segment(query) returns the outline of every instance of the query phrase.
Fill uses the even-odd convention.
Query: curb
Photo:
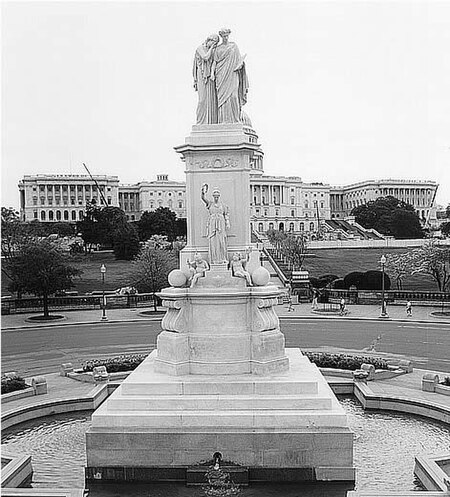
[[[389,322],[394,322],[420,324],[425,324],[450,325],[450,320],[431,320],[417,319],[387,318],[381,319],[377,317],[367,317],[357,316],[353,317],[343,316],[327,316],[291,315],[283,315],[278,316],[280,320],[331,320],[358,321]],[[143,316],[137,319],[113,319],[106,321],[97,320],[95,321],[81,321],[66,323],[57,322],[41,324],[33,326],[24,326],[2,327],[2,331],[10,331],[56,327],[65,327],[83,325],[105,325],[109,323],[127,323],[147,321],[156,321],[161,320],[162,316]]]
[[[49,323],[32,326],[24,326],[2,327],[2,332],[5,331],[25,330],[28,329],[32,330],[34,329],[54,327],[64,327],[84,325],[105,325],[113,323],[121,323],[125,322],[130,323],[134,322],[151,321],[160,320],[162,316],[148,317],[143,316],[142,318],[138,319],[109,319],[106,321],[97,320],[95,321],[81,321],[66,323],[57,322],[53,323]]]
[[[320,320],[327,320],[332,319],[337,320],[360,321],[388,322],[399,322],[403,323],[424,324],[437,324],[439,325],[450,324],[450,321],[441,321],[418,319],[410,320],[412,319],[394,318],[383,318],[381,319],[377,317],[361,317],[357,316],[353,317],[337,316],[304,316],[306,315],[298,316],[286,315],[278,316],[280,320],[289,319],[297,319]]]

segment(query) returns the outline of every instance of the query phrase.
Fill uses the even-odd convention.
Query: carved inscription
[[[191,167],[199,169],[216,169],[231,168],[238,167],[239,163],[238,157],[229,156],[231,157],[219,157],[208,159],[197,160],[191,159],[190,162]]]

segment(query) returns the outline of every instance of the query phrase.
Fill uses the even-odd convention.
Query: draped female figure
[[[217,95],[214,81],[211,78],[211,70],[213,63],[213,57],[215,49],[220,37],[216,34],[212,34],[207,38],[203,44],[198,47],[195,53],[194,60],[193,69],[194,87],[198,94],[197,118],[196,119],[197,124],[216,124],[218,120],[217,109]]]
[[[230,228],[229,215],[228,207],[220,201],[220,192],[218,189],[214,189],[213,194],[213,201],[209,200],[206,196],[208,189],[208,184],[203,184],[201,191],[201,197],[207,208],[209,213],[209,217],[207,223],[207,235],[209,243],[209,260],[210,264],[219,264],[227,261],[227,235],[226,230]]]
[[[244,59],[240,54],[238,47],[234,42],[229,42],[228,38],[231,31],[228,29],[222,29],[219,33],[222,39],[222,43],[216,49],[214,53],[214,61],[212,69],[211,79],[215,79],[217,93],[218,109],[218,123],[234,123],[241,122],[241,108],[247,102],[248,82],[246,72]]]

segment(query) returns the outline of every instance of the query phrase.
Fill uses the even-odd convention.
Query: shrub
[[[16,391],[23,390],[29,387],[25,382],[24,378],[17,376],[12,378],[2,377],[1,380],[1,394],[4,394]]]
[[[358,356],[343,354],[336,354],[304,351],[303,353],[315,364],[319,367],[350,370],[360,369],[362,364],[373,364],[376,369],[388,369],[388,365],[387,361],[381,358],[366,356]]]
[[[443,381],[440,383],[445,386],[449,386],[450,388],[450,377],[445,377]]]
[[[94,367],[105,366],[108,373],[120,372],[127,371],[131,371],[135,369],[138,365],[142,363],[147,356],[147,354],[134,354],[130,355],[124,355],[110,358],[89,360],[82,364],[83,372],[92,372]]]
[[[364,273],[360,272],[351,272],[344,277],[344,288],[349,289],[351,285],[352,286],[356,286],[358,289],[362,287],[363,282],[364,278]]]

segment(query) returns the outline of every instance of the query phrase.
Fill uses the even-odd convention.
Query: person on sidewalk
[[[345,314],[346,314],[346,307],[345,300],[343,297],[340,302],[340,314],[341,316]]]
[[[295,310],[294,309],[292,303],[292,283],[290,282],[288,283],[287,284],[287,297],[288,303],[287,312],[291,312]]]
[[[406,304],[406,314],[408,317],[412,317],[412,305],[411,301],[408,301]]]
[[[317,310],[318,308],[318,295],[316,290],[314,288],[313,292],[312,305],[312,310]]]

